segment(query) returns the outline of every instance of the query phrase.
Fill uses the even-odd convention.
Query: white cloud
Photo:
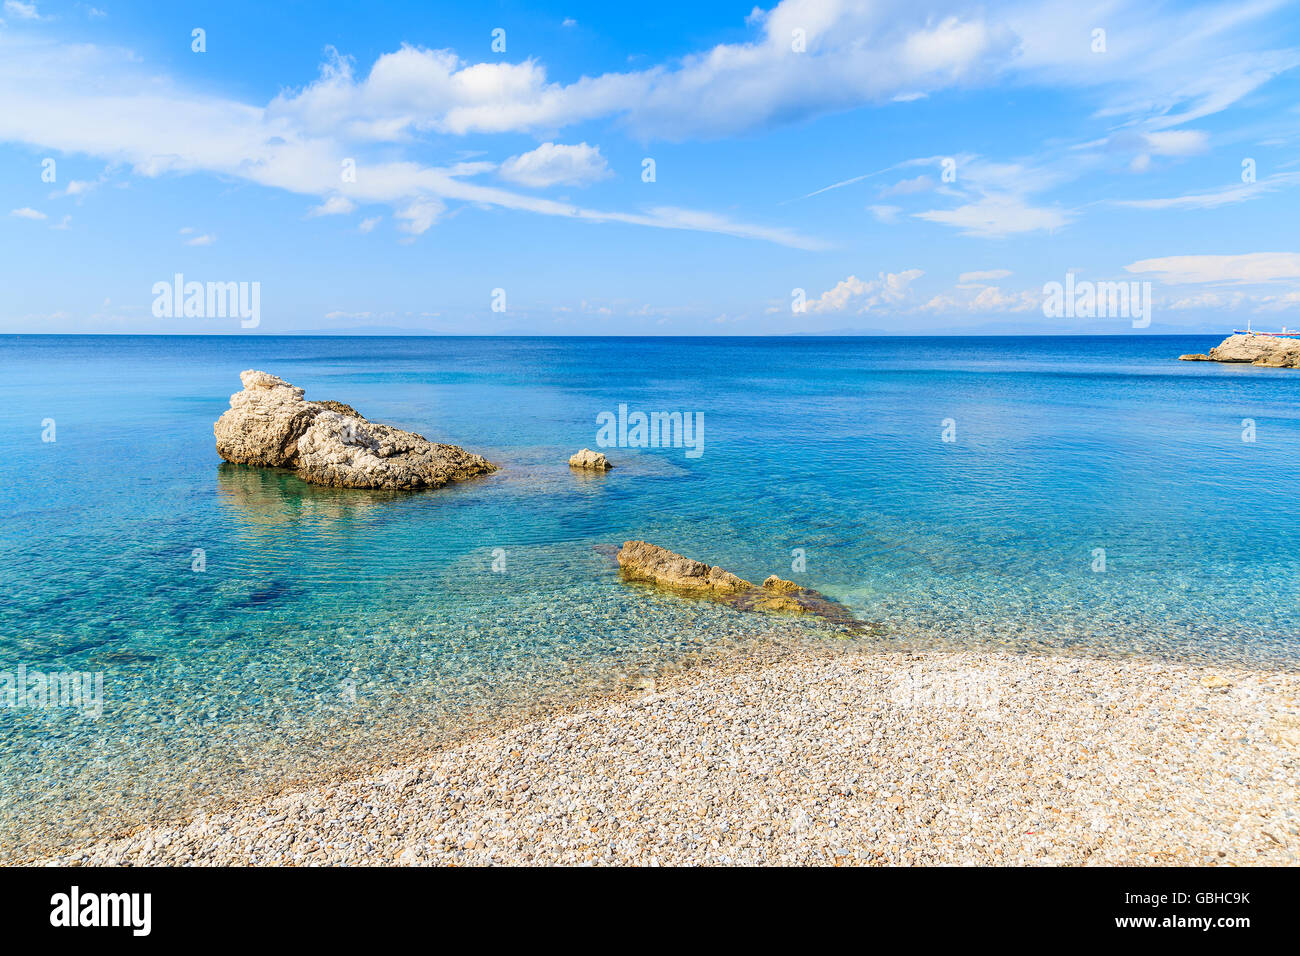
[[[446,209],[445,204],[436,199],[427,198],[412,202],[395,213],[395,218],[399,221],[397,229],[413,236],[421,235],[433,225]]]
[[[1300,50],[1266,48],[1275,35],[1266,21],[1285,7],[1285,0],[1229,0],[1187,5],[1142,3],[1135,0],[1089,3],[1068,0],[1017,3],[1006,11],[1006,23],[1020,41],[1013,69],[1025,81],[1061,87],[1097,88],[1107,98],[1096,114],[1101,117],[1129,117],[1142,122],[1147,130],[1170,129],[1221,111],[1257,89],[1277,75],[1300,65]],[[1107,52],[1094,54],[1089,41],[1093,28],[1107,25]]]
[[[1128,273],[1152,275],[1167,284],[1245,284],[1300,280],[1300,253],[1280,252],[1263,252],[1237,255],[1189,255],[1147,259],[1132,263],[1124,267]]]
[[[362,220],[358,227],[360,232],[367,234],[371,232],[382,220],[382,216],[376,216]]]
[[[11,211],[10,215],[19,218],[34,220],[44,220],[48,217],[44,213],[29,207],[22,207]]]
[[[1205,134],[1175,128],[1226,108],[1300,62],[1300,50],[1261,48],[1281,0],[1209,1],[1191,9],[1113,0],[1100,7],[1067,0],[1039,0],[936,10],[904,0],[786,0],[746,18],[751,35],[643,69],[553,82],[541,61],[465,60],[454,52],[405,46],[377,58],[364,73],[331,50],[316,80],[278,96],[264,107],[182,89],[155,70],[132,64],[132,53],[0,33],[0,139],[128,163],[141,175],[201,172],[233,177],[326,200],[337,192],[339,162],[372,142],[405,144],[428,132],[450,134],[520,132],[554,136],[563,128],[596,119],[615,119],[641,138],[716,138],[877,103],[916,99],[942,90],[997,81],[1095,89],[1101,117],[1115,117],[1143,138],[1142,155],[1186,156],[1206,146]],[[792,230],[739,223],[712,212],[677,211],[670,215],[591,210],[470,182],[484,163],[441,168],[390,158],[371,164],[348,197],[412,211],[462,202],[590,221],[713,231],[813,249],[823,245]],[[1066,165],[1018,166],[1020,175],[1041,175],[1044,181],[998,182],[996,169],[988,163],[982,185],[966,169],[952,189],[957,208],[926,210],[913,215],[982,238],[1056,229],[1073,215],[1034,199]],[[1104,58],[1091,53],[1086,41],[1099,18],[1113,24]],[[807,34],[806,52],[792,52],[790,38],[795,27]],[[410,231],[431,217],[414,213],[401,217]],[[6,0],[6,6],[35,12],[35,4]],[[1200,197],[1177,197],[1192,206]]]
[[[211,245],[216,241],[216,236],[209,234],[203,234],[187,240],[183,243],[188,246],[201,247]]]
[[[1259,296],[1253,297],[1256,304],[1256,311],[1289,311],[1300,307],[1300,291],[1294,291],[1274,296]]]
[[[575,145],[566,145],[547,142],[529,152],[514,156],[503,162],[498,173],[505,179],[521,185],[538,188],[556,185],[586,185],[612,175],[598,147],[589,146],[586,142]]]
[[[1247,302],[1249,298],[1246,293],[1240,292],[1227,293],[1206,291],[1175,299],[1165,304],[1166,308],[1176,311],[1210,309],[1236,309]]]
[[[450,51],[405,46],[378,59],[364,78],[355,77],[351,62],[338,56],[328,62],[319,79],[300,91],[284,94],[272,106],[273,115],[296,115],[313,131],[340,127],[381,139],[399,139],[424,128],[451,133],[553,130],[596,118],[621,117],[641,136],[670,138],[715,137],[890,99],[900,94],[914,96],[989,75],[1014,52],[1015,37],[1006,27],[990,23],[980,11],[938,18],[904,0],[873,4],[849,0],[786,0],[752,22],[760,34],[749,42],[722,44],[646,70],[584,77],[570,84],[552,82],[538,61],[469,63]],[[791,34],[796,27],[806,32],[807,52],[792,51]]]
[[[1113,200],[1114,205],[1147,210],[1182,209],[1206,209],[1256,199],[1268,193],[1300,183],[1300,173],[1279,173],[1253,183],[1240,183],[1205,192],[1172,197],[1140,200]]]
[[[356,204],[345,196],[335,195],[330,197],[322,204],[311,208],[306,214],[310,217],[351,214],[356,208]]]
[[[1026,313],[1041,308],[1042,295],[1038,290],[1004,291],[997,286],[968,282],[924,300],[917,300],[913,283],[925,274],[920,270],[914,269],[896,273],[880,273],[876,279],[867,281],[850,276],[822,294],[806,303],[806,312],[822,314],[846,312],[865,313],[876,309],[898,314],[921,313],[953,314]],[[986,276],[1000,279],[1011,274],[1004,269],[963,274],[963,280]]]
[[[867,207],[877,220],[883,223],[890,224],[897,222],[898,215],[902,211],[900,207],[892,205],[872,205]]]
[[[1137,117],[1146,133],[1169,129],[1220,111],[1300,63],[1300,51],[1260,49],[1268,19],[1281,8],[1281,0],[1207,2],[1190,9],[1125,0],[1083,5],[1074,0],[1042,0],[956,9],[958,4],[920,5],[903,0],[783,0],[769,11],[756,10],[744,19],[754,35],[744,42],[724,43],[643,70],[583,77],[571,83],[552,82],[541,62],[468,62],[452,51],[406,46],[378,58],[364,77],[355,76],[351,61],[334,55],[317,81],[277,98],[272,114],[296,116],[312,132],[343,128],[350,135],[397,141],[423,129],[455,134],[478,132],[552,132],[591,119],[618,117],[643,138],[713,138],[875,103],[915,101],[940,90],[1004,79],[1027,84],[1098,89],[1104,100],[1098,115]],[[1101,20],[1111,25],[1106,55],[1090,50],[1091,31]],[[1192,149],[1194,136],[1156,144],[1153,149]],[[806,51],[792,51],[791,36],[795,28],[806,31]]]
[[[879,191],[882,197],[897,195],[906,195],[934,190],[936,185],[935,180],[927,174],[921,174],[913,178],[901,180],[891,186],[883,188]]]
[[[960,230],[963,235],[986,238],[1000,238],[1015,234],[1042,230],[1051,231],[1067,224],[1071,218],[1069,214],[1057,208],[1035,207],[1014,196],[991,196],[948,210],[931,210],[912,214],[917,218],[950,226]]]
[[[907,300],[912,282],[924,275],[923,270],[911,269],[896,273],[880,272],[875,280],[863,281],[852,275],[840,282],[817,298],[805,302],[806,311],[812,313],[824,313],[841,312],[851,308],[856,312],[866,312],[880,305],[897,305]]]
[[[273,106],[265,108],[183,90],[167,79],[137,66],[130,51],[103,49],[90,45],[72,46],[0,32],[0,136],[0,140],[87,154],[131,166],[138,175],[210,173],[322,199],[337,195],[342,161],[358,156],[358,143],[344,138],[348,132],[365,136],[367,129],[354,123],[316,129],[316,123],[336,116]],[[443,168],[397,159],[359,163],[362,173],[348,188],[348,197],[357,203],[385,203],[403,212],[397,216],[410,236],[426,231],[450,201],[585,221],[711,232],[778,243],[804,249],[826,248],[824,243],[789,229],[748,224],[715,213],[666,207],[646,213],[596,210],[472,182],[471,178],[494,167],[487,162],[462,162]],[[498,64],[483,64],[487,74],[469,67],[463,81],[486,90],[515,74],[494,72]],[[398,98],[404,74],[393,75],[389,64],[378,89]],[[159,114],[173,118],[166,125],[156,122]],[[388,120],[378,112],[370,118],[381,124]],[[368,82],[376,84],[377,65]]]
[[[18,19],[29,20],[37,20],[41,18],[35,3],[27,3],[20,0],[5,0],[4,5],[4,12]]]
[[[934,297],[921,306],[921,311],[949,314],[961,312],[974,313],[1020,313],[1032,311],[1041,307],[1042,295],[1034,291],[1005,292],[996,286],[968,284]]]
[[[1008,277],[1013,274],[1010,270],[1000,269],[995,270],[975,271],[961,273],[959,277],[959,283],[965,284],[968,283],[997,280]]]
[[[1188,156],[1205,152],[1208,148],[1208,135],[1205,131],[1191,130],[1164,130],[1143,134],[1148,152],[1156,155],[1179,156]]]

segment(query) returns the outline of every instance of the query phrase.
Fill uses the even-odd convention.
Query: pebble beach
[[[829,641],[823,647],[766,645],[669,678],[643,679],[619,695],[569,704],[543,716],[491,729],[426,753],[168,825],[150,827],[49,858],[46,863],[96,865],[687,865],[1090,865],[1295,865],[1300,851],[1300,676],[1285,670],[1247,670],[1146,659],[952,650],[909,652],[846,648]]]

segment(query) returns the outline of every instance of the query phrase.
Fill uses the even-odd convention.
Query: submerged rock
[[[629,579],[646,581],[664,587],[680,591],[710,593],[720,595],[735,594],[754,588],[752,584],[719,567],[707,565],[643,541],[626,541],[616,557],[624,576]]]
[[[570,467],[583,469],[604,471],[613,467],[604,454],[583,448],[570,457],[569,462]]]
[[[645,541],[626,541],[616,557],[622,574],[626,580],[645,582],[679,593],[718,600],[744,611],[766,613],[783,613],[815,616],[854,633],[869,630],[870,626],[854,618],[847,608],[825,597],[818,592],[772,575],[759,587],[717,566],[709,566]]]
[[[1232,334],[1206,355],[1194,354],[1180,356],[1180,360],[1208,360],[1222,363],[1249,364],[1266,367],[1300,368],[1300,340],[1263,334]]]
[[[779,594],[790,593],[800,590],[800,586],[794,582],[788,580],[782,579],[775,575],[771,575],[763,581],[763,588]]]
[[[294,469],[302,479],[319,485],[359,488],[407,489],[436,488],[451,482],[496,471],[496,465],[458,446],[430,442],[417,434],[367,420],[345,403],[331,401],[307,402],[303,390],[267,373],[249,369],[240,374],[245,389],[231,396],[230,407],[214,425],[217,453],[228,462]]]

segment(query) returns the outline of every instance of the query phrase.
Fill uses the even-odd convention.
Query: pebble
[[[1155,865],[1300,864],[1300,740],[1300,677],[1287,671],[1233,669],[1152,660],[945,650],[918,652],[801,649],[779,655],[730,660],[533,720],[483,732],[453,745],[357,775],[60,853],[42,862],[68,864],[291,864],[303,861],[330,864],[867,865],[916,864]]]

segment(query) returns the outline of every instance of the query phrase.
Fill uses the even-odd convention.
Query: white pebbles
[[[94,864],[835,864],[1297,864],[1300,851],[1300,677],[1285,672],[1230,670],[1144,660],[974,652],[839,652],[829,647],[724,663],[712,669],[663,680],[633,694],[479,736],[405,764],[167,827],[153,827],[46,861]]]

